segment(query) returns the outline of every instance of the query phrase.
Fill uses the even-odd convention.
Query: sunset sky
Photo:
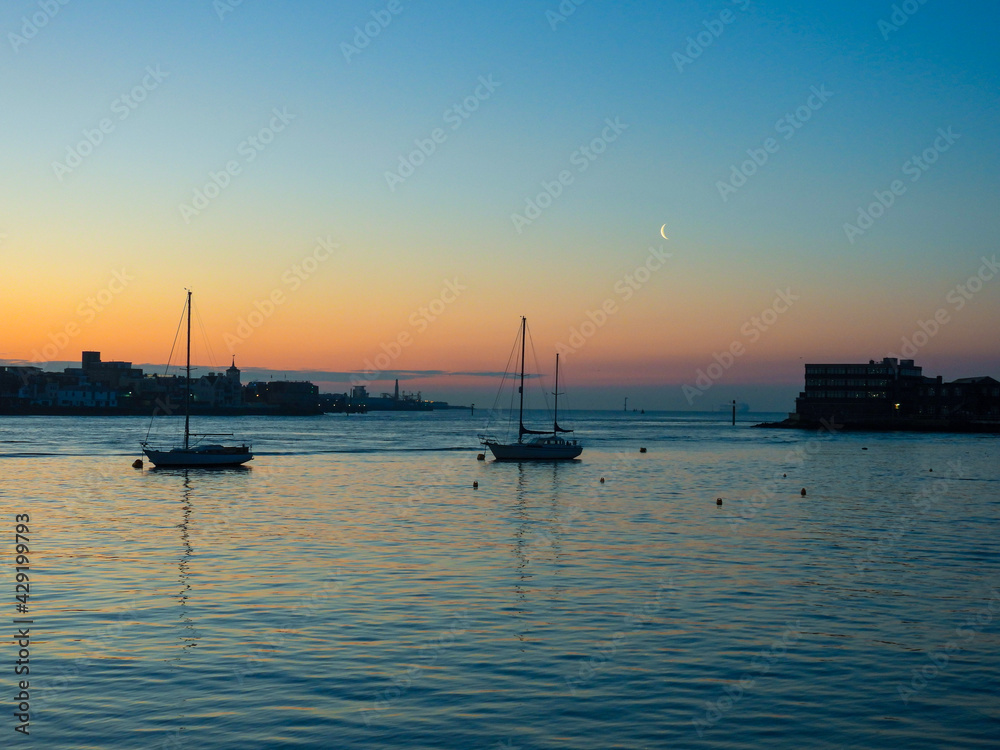
[[[1000,225],[1000,64],[995,41],[1000,12],[994,3],[880,2],[802,3],[565,0],[513,3],[206,0],[157,4],[68,0],[12,0],[0,8],[1,238],[0,359],[62,368],[88,350],[142,364],[165,363],[189,286],[209,341],[196,337],[198,364],[225,368],[233,355],[244,370],[313,379],[326,391],[346,391],[351,376],[376,365],[371,391],[391,390],[392,378],[432,399],[489,404],[523,314],[545,368],[559,347],[573,407],[669,409],[711,409],[733,397],[762,410],[791,411],[806,362],[864,361],[909,353],[932,376],[1000,375],[1000,266],[996,266]],[[731,364],[693,401],[681,391],[718,360]]]

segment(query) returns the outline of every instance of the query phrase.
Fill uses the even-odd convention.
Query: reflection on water
[[[191,521],[192,509],[191,496],[192,492],[190,470],[183,469],[182,520],[178,527],[181,533],[182,552],[177,561],[180,589],[177,595],[180,611],[180,618],[183,624],[183,632],[181,639],[185,648],[197,646],[198,637],[194,624],[187,610],[187,605],[191,590],[189,565],[194,551],[190,542],[189,526]]]
[[[999,478],[995,440],[974,436],[839,435],[798,463],[787,457],[811,435],[679,423],[645,414],[641,423],[607,419],[589,438],[585,459],[575,464],[499,464],[475,461],[476,449],[266,455],[249,471],[135,471],[129,455],[86,455],[93,422],[61,426],[65,456],[0,456],[2,501],[9,516],[30,506],[38,587],[32,614],[46,638],[32,654],[32,683],[40,686],[31,732],[45,749],[163,747],[493,748],[704,747],[812,746],[989,747],[996,734],[995,684],[1000,671],[999,506],[989,491]],[[347,426],[291,420],[287,429],[336,449]],[[364,439],[391,445],[419,440],[419,421]],[[463,414],[427,424],[427,433],[460,435]],[[933,501],[925,511],[915,502],[929,486]],[[957,459],[963,475],[952,478],[944,467]],[[927,668],[934,653],[948,653],[948,662]],[[914,669],[927,680],[914,688]]]

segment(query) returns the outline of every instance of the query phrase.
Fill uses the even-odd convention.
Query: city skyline
[[[281,381],[317,384],[320,394],[350,396],[355,386],[365,386],[369,396],[392,395],[394,390],[413,398],[420,393],[420,383],[429,381],[445,390],[424,392],[423,400],[449,404],[454,407],[478,406],[481,411],[490,409],[500,394],[497,387],[503,377],[513,374],[495,371],[464,372],[430,371],[380,371],[370,359],[371,369],[359,372],[303,371],[276,371],[251,367],[237,367],[234,355],[229,367],[192,363],[192,380],[198,380],[211,375],[225,376],[231,367],[236,367],[237,377],[243,384]],[[717,360],[703,370],[699,369],[694,382],[681,388],[689,404],[663,404],[661,390],[636,390],[633,395],[625,395],[623,403],[612,404],[605,398],[601,406],[576,408],[595,408],[606,411],[657,411],[728,412],[732,401],[737,401],[741,412],[771,413],[784,412],[785,401],[790,400],[794,405],[803,388],[802,378],[790,385],[778,384],[755,392],[756,402],[748,405],[744,397],[749,389],[744,386],[716,386],[719,380],[717,373],[725,371]],[[546,367],[528,367],[526,378],[535,382],[528,397],[528,408],[539,408],[546,404],[543,395],[552,387],[552,373]],[[183,377],[183,367],[178,364],[135,363],[121,360],[104,360],[105,365],[127,366],[143,372],[145,377],[160,376]],[[44,373],[80,372],[81,361],[45,362]],[[809,368],[850,365],[864,368],[865,362],[860,359],[845,363],[817,362],[804,363],[806,382],[809,377]],[[493,389],[472,386],[448,391],[449,383],[470,383],[490,381]],[[960,377],[927,372],[928,383],[939,376],[946,384]],[[0,367],[32,366],[27,362],[0,361]],[[564,409],[573,410],[572,402],[566,407],[566,392],[561,390]],[[102,352],[83,352],[84,357],[89,354],[101,360]],[[600,400],[602,393],[595,392],[584,395]],[[461,400],[455,401],[454,393],[461,394]],[[965,378],[993,377],[987,374]],[[714,389],[709,398],[699,399]],[[881,364],[875,360],[868,360],[868,364]],[[505,408],[503,402],[496,405]]]
[[[11,325],[0,346],[0,361],[73,365],[83,349],[138,363],[165,362],[185,288],[195,289],[210,350],[199,360],[224,369],[233,355],[244,371],[331,375],[322,391],[376,369],[369,391],[389,390],[393,379],[442,400],[489,405],[521,315],[527,316],[543,373],[551,354],[561,350],[571,407],[673,409],[711,410],[733,397],[766,411],[791,411],[806,363],[912,358],[928,372],[953,378],[1000,374],[1000,355],[991,334],[1000,313],[997,254],[998,76],[990,31],[999,11],[984,2],[952,9],[918,1],[811,8],[749,2],[632,3],[627,9],[589,1],[508,8],[388,2],[283,6],[221,0],[167,9],[54,2],[17,2],[0,10],[7,141],[0,240],[7,280],[0,310]]]

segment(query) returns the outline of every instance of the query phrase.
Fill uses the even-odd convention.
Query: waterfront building
[[[870,360],[868,364],[846,363],[805,364],[805,387],[796,400],[796,411],[788,416],[791,421],[814,423],[822,419],[845,424],[889,424],[899,422],[939,422],[1000,421],[1000,382],[990,377],[971,377],[944,383],[942,376],[926,377],[914,361],[887,357],[880,361]]]

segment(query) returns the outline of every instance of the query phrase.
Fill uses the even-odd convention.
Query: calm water
[[[31,513],[30,739],[14,733],[14,648],[3,649],[4,747],[73,748],[737,748],[996,747],[1000,736],[1000,472],[997,436],[825,434],[751,429],[759,414],[731,428],[722,415],[575,413],[572,420],[588,446],[578,463],[529,465],[476,462],[479,416],[451,412],[197,421],[204,431],[233,428],[253,439],[257,457],[248,471],[140,471],[130,468],[147,420],[124,418],[0,418],[0,503],[4,509],[6,627],[14,617],[13,514]]]

